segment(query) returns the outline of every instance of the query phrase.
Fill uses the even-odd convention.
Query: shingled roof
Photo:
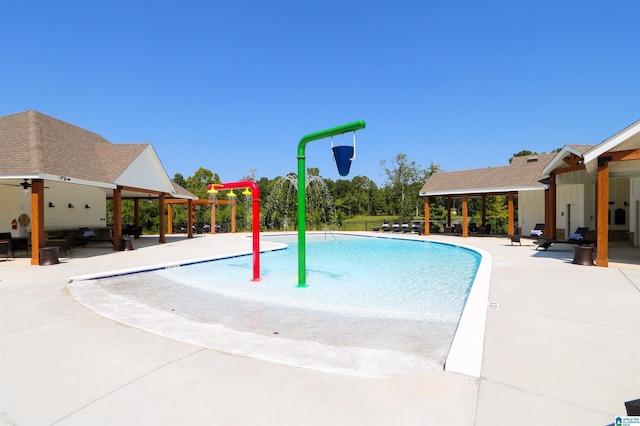
[[[167,175],[150,143],[114,144],[97,134],[33,110],[0,117],[0,144],[3,154],[0,158],[0,177],[16,178],[37,177],[47,179],[62,177],[91,184],[123,185],[144,189],[159,190],[177,195],[177,191]],[[131,169],[133,163],[149,167],[137,173]],[[179,198],[198,198],[185,190],[180,192]]]
[[[546,185],[542,182],[545,177],[541,171],[556,154],[540,154],[531,156],[513,157],[510,165],[497,167],[449,172],[441,172],[432,174],[420,191],[420,196],[452,195],[461,194],[503,193],[513,191],[536,190],[544,190]]]
[[[91,181],[110,183],[114,181],[149,144],[113,144],[97,134],[35,111],[32,110],[0,118],[0,131],[2,147],[4,154],[0,160],[0,174],[56,175]]]

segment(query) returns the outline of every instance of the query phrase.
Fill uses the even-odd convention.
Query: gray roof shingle
[[[544,177],[541,171],[556,154],[539,154],[522,157],[514,157],[510,165],[497,167],[449,172],[434,173],[423,186],[420,192],[421,196],[466,193],[471,194],[480,193],[514,191],[526,189],[545,189],[544,184],[540,182]]]
[[[97,134],[33,110],[0,117],[0,149],[3,154],[0,158],[0,175],[12,175],[59,176],[92,182],[114,184],[123,173],[150,145],[149,143],[127,144],[114,144]],[[180,193],[181,198],[198,198],[183,188]]]
[[[0,174],[22,174],[57,175],[98,182],[112,183],[149,144],[113,144],[97,134],[35,111],[30,110],[0,118],[0,145],[4,154],[0,159]]]

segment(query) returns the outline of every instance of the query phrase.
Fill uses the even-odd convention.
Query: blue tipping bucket
[[[350,167],[354,152],[354,146],[335,146],[333,149],[334,157],[340,176],[347,176],[349,173]]]

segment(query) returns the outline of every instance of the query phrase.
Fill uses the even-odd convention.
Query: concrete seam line
[[[179,358],[169,361],[117,387],[113,389],[105,394],[82,406],[52,423],[52,425],[57,424],[99,401],[118,391],[143,378],[163,368],[176,362],[178,362],[188,358],[201,352],[207,350],[207,348],[201,348],[197,350]]]

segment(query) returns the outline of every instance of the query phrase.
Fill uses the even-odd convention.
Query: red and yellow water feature
[[[232,182],[216,184],[209,184],[207,187],[207,193],[215,193],[221,190],[246,189],[250,190],[252,202],[252,236],[253,258],[253,281],[260,281],[260,246],[259,242],[260,222],[260,192],[256,183],[252,181],[241,181],[239,182]]]

